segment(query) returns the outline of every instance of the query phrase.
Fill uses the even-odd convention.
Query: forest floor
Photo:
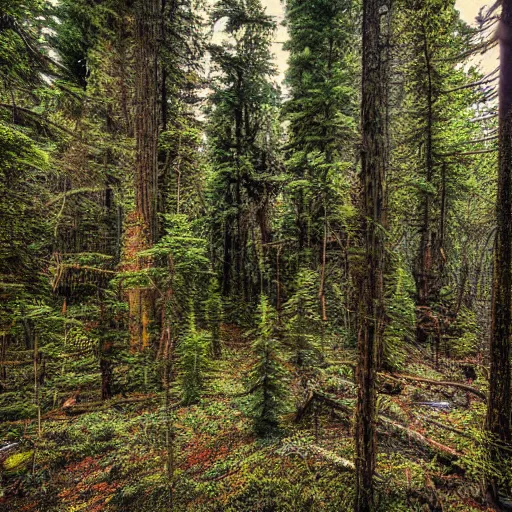
[[[0,511],[38,512],[157,511],[170,510],[169,464],[173,466],[172,505],[174,511],[248,511],[350,511],[353,498],[353,448],[351,411],[354,405],[353,365],[354,351],[330,347],[326,364],[312,376],[306,390],[297,377],[291,385],[290,407],[279,436],[265,440],[255,438],[247,412],[249,398],[244,392],[245,375],[251,363],[249,341],[232,332],[221,361],[217,361],[200,404],[174,409],[172,425],[175,435],[170,437],[163,395],[120,397],[97,411],[71,415],[60,409],[43,415],[41,434],[37,436],[37,420],[12,421],[0,424],[1,444],[20,443],[2,459],[2,487],[0,491]],[[381,375],[379,379],[379,450],[377,470],[379,509],[385,511],[454,511],[467,512],[488,510],[482,503],[480,482],[484,461],[479,434],[485,411],[484,402],[479,396],[460,388],[406,380],[401,377]],[[412,353],[402,373],[442,381],[466,382],[459,363],[447,364],[436,370],[427,353]],[[471,387],[485,392],[486,379],[479,373]],[[420,402],[442,402],[435,407]],[[303,413],[297,422],[297,410]]]

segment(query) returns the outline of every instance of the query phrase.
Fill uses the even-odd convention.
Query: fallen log
[[[302,420],[304,416],[308,413],[310,409],[314,399],[314,392],[310,391],[307,396],[302,405],[298,407],[297,412],[295,416],[295,422],[298,423]]]
[[[455,428],[427,417],[425,416],[420,416],[420,419],[426,422],[448,431],[449,431],[458,435],[465,438],[470,439],[476,442],[476,439],[471,435],[464,431]]]
[[[19,445],[21,443],[15,442],[11,443],[10,443],[1,447],[0,448],[0,456],[2,456],[11,452],[16,449]]]
[[[278,452],[283,455],[296,455],[304,460],[308,457],[316,457],[325,461],[342,470],[351,471],[355,471],[355,464],[350,460],[344,458],[326,449],[314,444],[303,445],[299,446],[292,443],[288,443],[278,450]],[[384,480],[383,476],[377,472],[375,472],[374,477],[377,482],[383,482]]]
[[[410,428],[400,424],[380,414],[378,418],[382,425],[389,427],[397,432],[405,432],[419,444],[438,454],[443,457],[449,462],[451,462],[456,459],[462,457],[461,453],[450,447],[442,444]],[[329,407],[342,412],[350,416],[354,413],[352,408],[341,403],[338,400],[318,391],[312,391],[305,403],[301,408],[296,416],[296,421],[300,421],[310,409],[312,404],[315,400],[325,404]]]
[[[410,438],[414,439],[417,443],[432,449],[444,456],[452,460],[462,457],[463,454],[448,446],[442,444],[410,428],[400,424],[384,416],[379,415],[379,420],[385,425],[397,431],[406,433]]]
[[[315,401],[322,403],[334,409],[339,410],[346,414],[350,416],[354,413],[351,408],[341,403],[335,399],[325,394],[318,391],[310,391],[307,396],[302,406],[299,407],[295,416],[295,422],[299,423],[303,418],[310,410],[312,406]]]
[[[419,382],[438,386],[443,387],[452,387],[460,389],[473,394],[486,402],[487,395],[483,392],[473,387],[463,383],[447,381],[439,381],[434,379],[430,379],[422,377],[400,374],[394,374],[392,377],[396,379],[401,379],[410,381],[415,382]]]
[[[435,409],[446,410],[450,410],[451,406],[450,402],[443,402],[437,401],[439,402],[414,402],[414,404],[429,407]]]
[[[6,445],[0,448],[0,464],[4,462],[18,447],[21,443],[15,442]]]
[[[126,405],[143,402],[155,399],[155,395],[146,395],[144,396],[130,397],[117,399],[106,401],[96,401],[90,402],[74,403],[70,400],[65,402],[70,403],[66,407],[62,406],[65,413],[71,416],[93,412],[98,412],[103,410],[107,410],[113,407],[121,405]]]
[[[310,445],[298,446],[291,443],[287,443],[278,451],[282,454],[287,455],[297,455],[303,459],[309,456],[317,457],[327,461],[328,462],[341,469],[353,471],[355,470],[355,464],[351,461],[341,457],[336,454],[316,445]]]

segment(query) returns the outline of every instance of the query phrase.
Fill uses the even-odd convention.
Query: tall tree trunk
[[[380,29],[379,0],[363,0],[363,52],[362,75],[362,166],[361,175],[362,197],[362,229],[365,240],[365,266],[360,281],[358,344],[359,358],[357,368],[358,395],[356,409],[355,441],[356,449],[356,488],[355,511],[360,512],[372,511],[375,507],[373,480],[376,462],[376,366],[384,317],[383,294],[384,244],[384,231],[382,227],[384,216],[385,152],[384,127],[385,121],[384,98],[380,49]]]
[[[159,0],[139,0],[136,6],[135,55],[135,90],[136,112],[135,124],[136,146],[135,178],[136,198],[136,210],[142,221],[148,244],[155,242],[157,235],[156,203],[157,199],[157,149],[159,128],[158,123],[158,86],[157,75],[158,35],[160,30],[159,17],[161,5]]]
[[[234,240],[235,265],[234,280],[232,291],[235,290],[238,294],[245,299],[243,295],[243,277],[245,258],[245,224],[242,229],[242,174],[241,163],[243,148],[243,105],[241,96],[243,88],[243,79],[242,72],[238,71],[237,82],[235,93],[237,104],[234,111],[235,131],[235,192],[236,214],[236,236]]]
[[[493,438],[508,444],[511,438],[511,384],[510,341],[512,272],[511,268],[512,260],[512,134],[512,4],[509,0],[502,2],[502,16],[499,29],[500,51],[499,120],[499,154],[498,187],[496,210],[497,228],[494,261],[494,271],[491,318],[490,359],[490,382],[486,424],[487,431]],[[497,477],[490,477],[487,483],[488,496],[492,502],[497,502],[499,487]],[[495,460],[504,456],[494,443],[490,443],[490,459]]]
[[[418,308],[418,315],[416,333],[416,339],[419,344],[423,344],[427,341],[428,335],[422,323],[423,316],[426,308],[430,307],[432,291],[432,285],[431,281],[433,269],[433,235],[431,227],[431,202],[430,191],[426,191],[422,198],[422,220],[421,235],[415,276],[417,295],[416,304]],[[427,34],[423,26],[423,56],[425,60],[425,69],[427,80],[427,111],[425,143],[426,183],[432,184],[434,163],[433,156],[433,97],[432,72]]]
[[[135,211],[131,220],[132,224],[127,237],[125,249],[134,262],[131,269],[137,271],[152,264],[149,260],[140,258],[135,254],[150,247],[158,238],[157,212],[158,135],[159,129],[157,64],[158,66],[158,37],[160,30],[160,18],[161,0],[139,0],[135,6],[135,127],[136,147],[135,170]],[[142,288],[136,288],[128,291],[130,322],[131,346],[133,351],[145,349],[149,344],[148,326],[152,316],[153,304],[152,290]]]
[[[233,241],[232,237],[231,226],[229,222],[225,220],[224,229],[224,240],[223,263],[223,295],[227,297],[231,294],[232,273],[232,263]]]
[[[106,330],[102,333],[100,345],[100,363],[101,385],[101,396],[102,400],[109,400],[112,396],[113,365],[112,362],[113,348],[113,344],[106,331],[109,329],[115,330],[115,324],[108,319],[105,304],[105,297],[103,292],[99,287],[98,292],[98,297],[100,305],[100,325]]]

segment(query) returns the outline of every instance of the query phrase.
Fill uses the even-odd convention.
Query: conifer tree
[[[208,296],[205,304],[207,325],[211,335],[211,351],[213,356],[217,359],[221,357],[222,353],[221,326],[223,312],[222,309],[222,301],[218,281],[215,279],[211,279],[208,291]]]
[[[327,219],[333,228],[338,228],[334,215],[347,200],[348,169],[354,156],[352,148],[356,133],[357,117],[355,78],[357,63],[354,52],[355,20],[355,9],[351,0],[308,2],[301,0],[287,0],[286,5],[286,22],[290,38],[285,47],[290,53],[286,82],[290,89],[290,98],[283,106],[284,118],[289,121],[288,138],[285,148],[288,158],[286,164],[290,179],[287,188],[288,197],[295,207],[296,214],[295,225],[299,253],[310,252],[309,256],[303,254],[301,263],[317,265],[321,260],[321,253]]]
[[[189,328],[187,333],[177,346],[178,354],[178,367],[180,374],[180,381],[182,392],[182,397],[184,405],[190,405],[197,402],[200,398],[208,371],[211,365],[209,356],[210,342],[208,333],[196,330],[195,319],[195,315],[190,313]]]
[[[397,163],[408,154],[407,179],[415,191],[413,196],[417,204],[417,214],[409,221],[417,232],[418,240],[413,272],[416,286],[417,325],[416,336],[418,342],[424,344],[431,335],[432,324],[451,304],[443,304],[442,289],[449,285],[449,268],[456,253],[452,238],[454,219],[452,212],[458,201],[463,201],[469,166],[476,175],[476,165],[464,158],[464,152],[471,152],[467,145],[472,139],[479,140],[480,128],[470,121],[474,114],[475,93],[464,88],[473,73],[464,71],[460,64],[464,57],[472,31],[462,22],[452,1],[413,1],[404,1],[396,16],[396,46],[408,44],[407,48],[399,52],[402,63],[396,65],[405,80],[401,109],[407,110],[406,124],[401,119],[395,131],[397,149],[395,156]]]
[[[357,131],[357,99],[356,76],[358,67],[356,29],[357,7],[351,0],[306,2],[301,0],[286,0],[285,21],[290,36],[284,47],[290,52],[285,82],[289,89],[288,98],[282,109],[282,118],[287,121],[283,151],[285,158],[287,180],[285,188],[285,212],[280,229],[283,238],[293,240],[294,254],[284,260],[291,280],[302,266],[307,266],[313,270],[320,269],[317,284],[322,319],[325,324],[329,319],[328,310],[334,311],[336,304],[328,305],[327,296],[332,283],[325,277],[332,267],[343,268],[338,278],[349,282],[347,249],[350,231],[352,205],[348,190],[355,177],[353,170],[357,158],[354,150]],[[352,298],[346,293],[348,303]]]
[[[275,150],[275,108],[277,104],[277,91],[272,81],[275,71],[271,54],[271,40],[275,27],[274,21],[265,12],[259,0],[222,0],[216,3],[212,16],[214,22],[225,20],[225,33],[230,39],[223,45],[212,45],[210,49],[216,75],[210,100],[212,108],[208,129],[209,143],[213,164],[213,174],[210,181],[210,204],[214,211],[212,230],[215,241],[222,240],[222,273],[223,295],[240,298],[243,303],[250,303],[261,290],[262,275],[258,275],[260,267],[257,246],[271,241],[270,215],[271,199],[276,195],[278,182],[276,176],[280,171]]]
[[[160,11],[160,0],[141,0],[136,2],[134,7],[135,21],[134,33],[135,37],[134,51],[135,83],[134,91],[135,103],[134,131],[136,140],[134,181],[135,199],[135,208],[126,239],[126,252],[141,251],[149,248],[157,241],[158,231],[157,203],[158,199],[158,139],[160,131],[158,109],[158,41],[159,27],[157,18]],[[129,316],[131,339],[130,343],[133,351],[143,351],[150,346],[149,323],[155,320],[154,299],[151,289],[137,287],[127,292],[130,311]],[[142,261],[137,257],[136,270],[151,266],[152,261]]]
[[[318,276],[316,272],[304,269],[298,272],[294,287],[295,291],[288,301],[284,304],[281,317],[284,321],[284,341],[291,349],[293,356],[293,362],[300,368],[307,368],[313,366],[318,361],[321,354],[320,340],[321,336],[321,318],[319,313],[318,294],[317,286]]]
[[[281,414],[285,408],[286,390],[285,384],[286,374],[281,362],[281,357],[279,343],[275,331],[275,312],[268,303],[268,299],[262,295],[260,301],[258,312],[258,325],[255,339],[252,348],[255,359],[249,377],[249,388],[251,399],[250,406],[255,432],[261,436],[271,435],[277,431]]]

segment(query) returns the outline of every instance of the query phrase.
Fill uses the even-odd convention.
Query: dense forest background
[[[512,277],[512,8],[507,0],[481,10],[474,27],[462,22],[453,0],[283,0],[289,60],[283,85],[272,52],[277,24],[258,0],[2,0],[0,20],[0,510],[39,511],[457,511],[500,510],[512,507],[510,334]],[[482,73],[474,58],[500,47],[501,66]]]

